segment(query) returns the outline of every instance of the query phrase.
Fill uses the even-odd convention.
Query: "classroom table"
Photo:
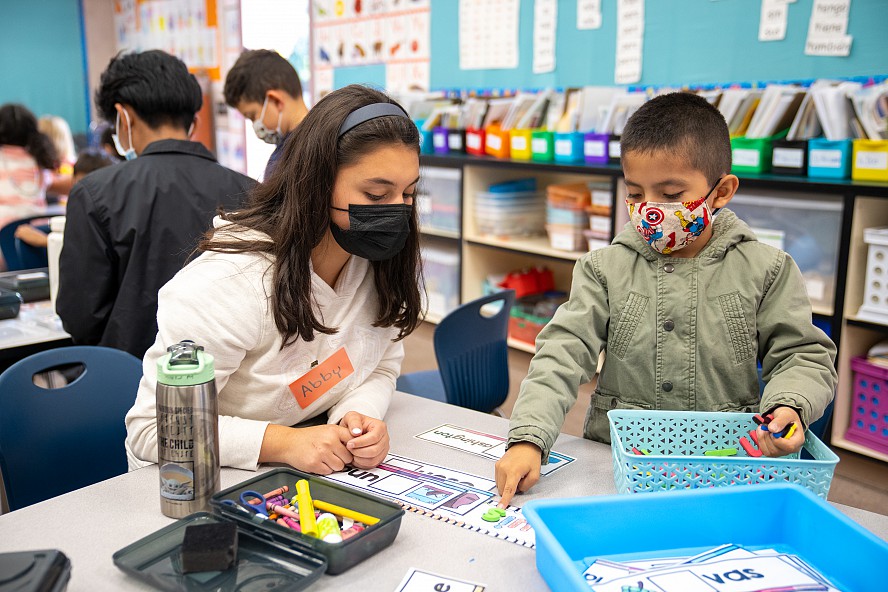
[[[61,319],[54,313],[50,300],[22,303],[18,317],[0,320],[0,372],[17,361],[40,351],[72,344],[71,336],[62,328]]]
[[[112,562],[112,553],[173,521],[161,515],[158,498],[158,472],[153,465],[14,512],[0,516],[0,552],[56,548],[64,552],[73,563],[69,592],[92,590],[148,590],[152,588],[124,574]],[[310,590],[352,590],[392,592],[411,567],[486,585],[488,591],[548,590],[536,568],[534,550],[406,511],[394,544],[340,575],[322,577]],[[446,423],[504,436],[509,422],[505,419],[397,392],[386,417],[390,432],[392,453],[492,478],[494,463],[485,458],[414,438],[417,434]],[[536,498],[611,494],[615,493],[610,446],[562,434],[553,448],[578,460],[541,479],[530,493],[515,497],[515,506]],[[837,508],[882,538],[888,540],[888,517],[842,505]],[[226,468],[220,474],[223,489],[255,476],[252,472]]]

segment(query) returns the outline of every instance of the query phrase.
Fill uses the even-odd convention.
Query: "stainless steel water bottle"
[[[210,497],[219,490],[219,468],[218,417],[213,357],[192,341],[185,340],[167,348],[167,353],[158,360],[156,395],[158,462],[160,477],[160,500],[163,514],[172,518],[180,518],[197,511],[208,510]]]

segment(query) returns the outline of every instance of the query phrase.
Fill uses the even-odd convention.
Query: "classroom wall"
[[[646,0],[645,5],[645,28],[641,85],[652,85],[768,81],[888,74],[888,37],[885,33],[888,7],[886,0],[852,0],[847,32],[854,38],[850,57],[818,57],[803,55],[813,0],[798,0],[789,5],[786,37],[783,41],[758,42],[758,33],[761,2],[756,0]],[[431,89],[494,88],[519,89],[614,84],[617,0],[602,0],[602,27],[594,30],[577,30],[576,25],[576,0],[559,0],[556,45],[556,70],[550,74],[532,74],[533,0],[520,0],[519,65],[516,69],[490,70],[460,70],[458,35],[459,2],[455,0],[431,0]],[[338,68],[333,74],[336,88],[355,81],[384,86],[384,68],[377,66]]]
[[[0,103],[15,102],[23,103],[38,116],[46,114],[58,115],[66,119],[75,134],[87,132],[88,116],[87,82],[82,30],[81,6],[79,0],[5,0],[0,3],[0,91]],[[106,33],[113,36],[113,30]]]

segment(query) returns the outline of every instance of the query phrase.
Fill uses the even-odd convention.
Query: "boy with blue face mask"
[[[496,463],[496,482],[505,506],[517,491],[525,491],[539,479],[541,459],[546,459],[567,413],[576,400],[578,387],[595,376],[600,351],[606,354],[584,427],[584,437],[609,443],[608,409],[762,412],[774,414],[767,429],[776,434],[791,424],[805,428],[820,417],[832,399],[836,383],[835,346],[826,335],[812,324],[811,307],[800,270],[788,254],[758,241],[749,227],[726,208],[740,182],[731,172],[731,149],[727,126],[721,114],[703,98],[682,92],[656,97],[641,107],[627,123],[620,143],[630,222],[608,248],[593,251],[576,262],[570,298],[538,336],[537,348],[511,418],[507,453]],[[768,456],[782,456],[801,449],[806,429],[795,429],[789,438],[760,437],[759,448]],[[760,398],[757,363],[760,359],[766,387]]]
[[[301,123],[308,111],[302,96],[302,86],[295,68],[284,58],[274,51],[266,50],[249,50],[243,52],[227,74],[223,92],[226,103],[252,122],[254,131],[259,139],[276,146],[266,166],[264,178],[269,179],[271,168],[281,155],[285,138]]]

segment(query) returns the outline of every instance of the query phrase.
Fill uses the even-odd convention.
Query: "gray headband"
[[[338,137],[341,137],[353,128],[369,120],[386,116],[398,116],[410,119],[402,108],[392,103],[374,103],[357,109],[349,114],[340,128]]]

